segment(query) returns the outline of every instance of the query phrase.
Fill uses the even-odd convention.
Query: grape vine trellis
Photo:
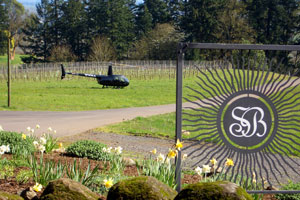
[[[182,127],[192,133],[188,140],[189,145],[184,148],[182,152],[190,150],[187,155],[195,160],[194,167],[200,164],[208,164],[210,159],[215,158],[219,161],[217,168],[223,167],[227,157],[235,159],[235,165],[224,169],[218,176],[226,179],[240,184],[244,181],[257,187],[260,183],[264,189],[266,183],[272,186],[274,181],[280,185],[279,176],[300,175],[300,165],[299,160],[292,157],[294,155],[300,155],[300,117],[299,113],[300,101],[300,88],[299,65],[297,57],[300,46],[286,45],[251,45],[196,43],[179,44],[178,53],[177,72],[176,121],[176,139],[182,140]],[[188,49],[215,50],[220,50],[219,55],[227,55],[217,59],[223,60],[218,66],[194,66],[199,70],[200,74],[196,83],[197,87],[186,86],[187,93],[183,98],[182,69],[184,65],[184,54]],[[264,56],[257,57],[257,53],[249,53],[258,50],[266,52],[293,52],[294,58],[291,63],[291,58],[282,56],[283,59],[268,59]],[[176,172],[177,190],[180,190],[181,157],[180,152],[176,161]],[[253,190],[249,193],[300,193],[300,191],[261,191]],[[182,109],[182,98],[189,102],[192,106]],[[233,55],[232,51],[239,51],[240,53]],[[242,51],[248,51],[245,57]],[[287,53],[284,55],[292,55]]]

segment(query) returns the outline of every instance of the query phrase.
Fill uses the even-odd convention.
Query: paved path
[[[57,131],[55,136],[58,137],[68,136],[80,133],[95,128],[110,124],[115,123],[121,122],[125,120],[129,120],[139,116],[145,117],[153,115],[175,112],[175,104],[167,104],[169,105],[164,105],[144,107],[127,108],[117,109],[101,110],[89,111],[67,112],[38,111],[0,111],[0,124],[4,130],[22,132],[26,132],[26,128],[29,126],[34,128],[38,123],[41,127],[39,133],[46,131],[50,126]]]

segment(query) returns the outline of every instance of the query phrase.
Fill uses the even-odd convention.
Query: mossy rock
[[[0,200],[24,200],[21,196],[13,194],[11,194],[6,192],[0,191]]]
[[[121,181],[116,184],[110,189],[108,193],[107,200],[146,200],[144,199],[151,200],[173,200],[177,193],[177,192],[165,184],[157,180],[156,178],[148,176],[140,176],[134,178],[128,179]]]
[[[215,182],[206,182],[208,183],[203,182],[189,185],[182,190],[180,192],[176,197],[174,200],[253,200],[253,199],[244,189],[233,183],[225,181],[219,181]]]
[[[95,193],[94,193],[89,189],[83,185],[77,182],[70,179],[65,178],[61,178],[61,179],[56,180],[49,183],[42,194],[40,199],[43,200],[97,200],[101,198]]]

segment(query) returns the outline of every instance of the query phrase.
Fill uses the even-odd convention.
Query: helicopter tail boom
[[[64,68],[63,64],[61,64],[61,68],[62,72],[61,79],[65,78],[66,74],[78,76],[89,77],[94,78],[98,78],[99,75],[90,74],[76,73],[66,72]]]

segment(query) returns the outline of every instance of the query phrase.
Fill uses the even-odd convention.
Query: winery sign
[[[299,191],[266,191],[262,188],[281,184],[284,178],[291,178],[300,175],[300,113],[300,84],[299,71],[300,65],[298,55],[300,46],[218,44],[200,43],[180,44],[178,50],[177,73],[176,120],[176,140],[185,141],[185,147],[179,154],[176,164],[176,175],[178,190],[180,189],[181,171],[182,162],[180,158],[182,153],[186,153],[190,159],[193,167],[209,164],[211,159],[215,159],[219,162],[215,168],[223,170],[213,178],[235,182],[247,188],[249,193],[299,193]],[[197,73],[193,84],[185,83],[182,75],[185,69],[184,64],[184,56],[190,49],[198,49],[204,54],[203,59],[210,58],[210,59],[195,66]],[[231,159],[235,164],[229,168],[225,166],[227,159]],[[191,134],[182,135],[183,129]]]

